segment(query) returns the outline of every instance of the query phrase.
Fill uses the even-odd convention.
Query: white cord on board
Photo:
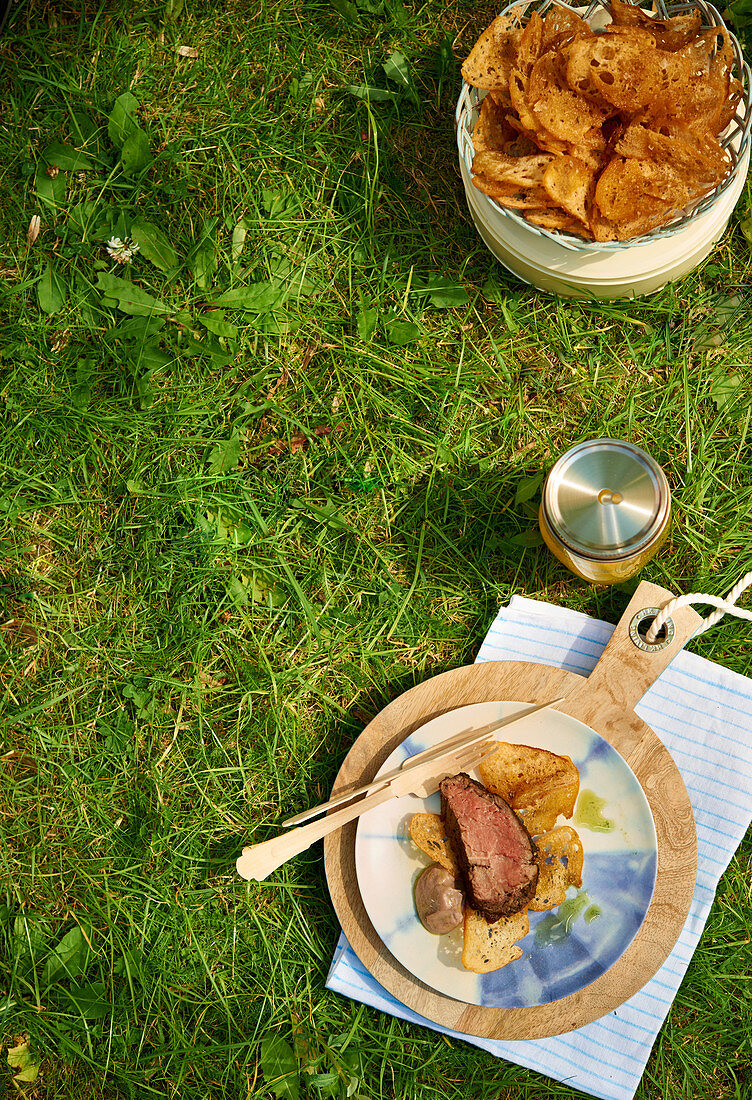
[[[696,632],[695,636],[717,624],[726,613],[752,622],[752,612],[735,607],[735,602],[739,597],[752,583],[752,571],[750,571],[732,588],[725,598],[699,593],[692,593],[677,597],[668,602],[658,613],[646,634],[646,642],[652,644],[657,640],[657,636],[672,612],[690,604],[701,603],[709,604],[717,609],[705,618]]]

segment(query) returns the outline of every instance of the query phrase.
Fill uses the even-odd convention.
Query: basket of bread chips
[[[527,253],[520,241],[538,239],[550,264],[551,244],[582,255],[613,254],[653,245],[654,265],[674,238],[680,254],[707,240],[707,250],[724,229],[747,174],[752,117],[752,75],[737,40],[725,26],[719,12],[710,3],[666,4],[658,0],[652,13],[626,0],[596,0],[587,7],[573,8],[557,0],[519,0],[505,9],[479,37],[462,67],[463,85],[456,114],[458,149],[471,212],[485,242],[502,260],[507,227],[521,256]]]

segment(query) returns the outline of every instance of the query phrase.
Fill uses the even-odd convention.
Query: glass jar
[[[595,584],[608,585],[625,581],[638,572],[655,555],[667,536],[671,511],[670,489],[664,472],[651,456],[637,446],[620,440],[602,438],[581,442],[561,456],[549,472],[544,485],[539,513],[539,523],[542,537],[553,554],[576,575]]]

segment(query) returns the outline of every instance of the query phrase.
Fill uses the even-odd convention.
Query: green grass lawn
[[[568,573],[539,542],[534,489],[557,455],[576,441],[601,434],[633,439],[664,465],[675,496],[671,539],[642,575],[673,590],[724,593],[752,565],[751,318],[746,304],[752,216],[746,192],[726,236],[697,272],[644,302],[601,304],[555,300],[514,281],[486,253],[466,212],[452,130],[460,60],[495,8],[388,0],[57,2],[30,1],[19,5],[0,43],[0,537],[0,699],[2,703],[1,1078],[14,1096],[5,1048],[27,1043],[39,1077],[22,1087],[29,1098],[338,1096],[513,1100],[573,1096],[570,1088],[326,992],[324,982],[338,930],[325,885],[320,844],[260,884],[239,882],[233,864],[244,841],[269,835],[280,818],[325,798],[348,747],[371,716],[414,682],[472,660],[499,604],[519,592],[616,621],[636,583],[596,590]],[[638,1092],[638,1100],[741,1099],[752,1092],[750,953],[750,840],[723,876],[710,920]],[[728,620],[690,648],[743,674],[752,672],[749,624]],[[297,1059],[283,1082],[270,1083],[260,1063],[261,1040],[279,1033]],[[140,243],[132,264],[116,264],[104,246],[113,236]],[[42,231],[28,244],[27,226],[38,213]]]

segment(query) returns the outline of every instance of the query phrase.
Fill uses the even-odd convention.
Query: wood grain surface
[[[577,993],[547,1005],[516,1009],[477,1007],[449,998],[418,981],[387,951],[370,922],[358,888],[354,852],[356,824],[327,837],[324,847],[326,872],[334,908],[349,942],[365,967],[395,998],[430,1020],[461,1032],[495,1039],[531,1039],[569,1032],[610,1012],[638,991],[666,960],[686,919],[696,879],[697,847],[694,819],[685,785],[671,757],[655,733],[634,714],[634,706],[697,629],[702,619],[688,607],[675,614],[676,635],[668,648],[645,654],[629,638],[629,624],[637,610],[663,605],[674,594],[643,581],[638,588],[592,674],[588,677],[529,662],[491,662],[458,668],[421,683],[394,700],[373,719],[354,743],[339,773],[332,792],[336,794],[370,780],[393,749],[419,727],[440,714],[468,704],[498,700],[542,703],[561,694],[567,697],[558,709],[580,720],[600,734],[622,755],[642,786],[653,815],[658,841],[658,866],[655,890],[645,921],[627,951],[606,973]]]

